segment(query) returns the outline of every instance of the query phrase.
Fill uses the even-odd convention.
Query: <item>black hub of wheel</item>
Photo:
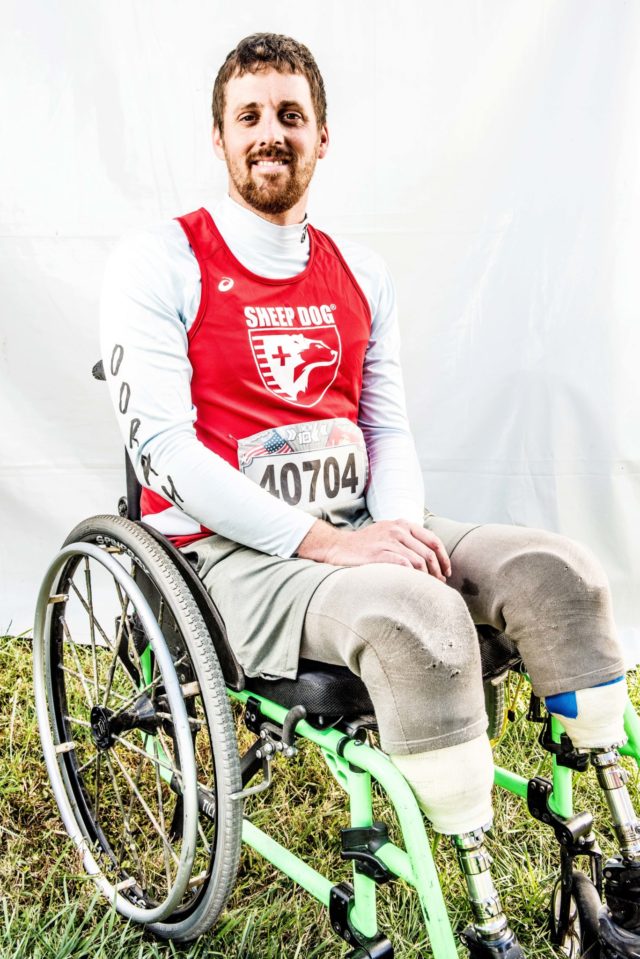
[[[109,749],[113,742],[111,725],[112,711],[106,707],[99,705],[94,705],[90,712],[91,732],[93,740],[97,748],[102,751]]]

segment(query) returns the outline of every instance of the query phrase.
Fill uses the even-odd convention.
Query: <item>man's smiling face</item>
[[[233,77],[226,84],[223,128],[214,127],[213,136],[214,149],[218,157],[226,161],[230,179],[229,192],[233,199],[279,224],[298,222],[304,217],[308,188],[317,160],[325,155],[328,144],[327,126],[318,127],[307,78],[299,73],[282,73],[270,68]]]

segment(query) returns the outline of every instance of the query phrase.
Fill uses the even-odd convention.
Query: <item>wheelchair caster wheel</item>
[[[599,931],[599,915],[602,908],[602,904],[596,888],[587,875],[574,869],[568,905],[568,915],[562,923],[562,882],[558,878],[553,891],[550,904],[550,929],[552,942],[567,959],[579,959],[584,956],[590,959],[599,959],[600,954]]]

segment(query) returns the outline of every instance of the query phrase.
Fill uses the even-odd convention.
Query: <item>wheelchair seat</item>
[[[297,705],[303,705],[310,719],[315,725],[324,726],[330,725],[342,717],[373,716],[374,710],[366,687],[358,677],[345,667],[300,659],[297,679],[269,679],[262,677],[245,677],[245,688],[274,701],[285,708],[291,708]]]
[[[292,708],[297,705],[305,706],[310,723],[322,727],[332,725],[338,720],[366,716],[369,726],[375,726],[374,709],[365,684],[346,667],[328,664],[300,658],[297,679],[255,677],[245,677],[245,689],[249,690],[274,701],[285,708]],[[489,682],[503,676],[508,669],[519,669],[522,665],[516,646],[505,635],[487,626],[478,626],[477,631],[480,645],[483,679]]]

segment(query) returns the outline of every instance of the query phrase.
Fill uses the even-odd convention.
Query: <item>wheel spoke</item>
[[[89,559],[86,555],[84,560],[88,607],[90,627],[90,637],[93,660],[94,674],[94,681],[96,696],[96,701],[99,696],[98,685],[98,666],[95,639],[95,630],[94,615],[92,599],[92,586]]]
[[[131,631],[131,625],[126,615],[126,611],[130,602],[130,598],[128,594],[123,594],[121,584],[116,580],[114,580],[114,584],[120,605],[121,609],[121,626],[125,625],[129,640],[135,648],[134,637]]]
[[[113,680],[120,653],[120,648],[122,640],[123,625],[126,617],[126,607],[123,609],[121,603],[121,615],[120,622],[115,640],[112,658],[109,668],[106,688],[102,705],[107,706]],[[127,594],[126,601],[126,606],[128,606],[130,597]]]
[[[209,856],[211,852],[211,847],[206,837],[199,817],[198,820],[198,832],[203,843],[205,850],[206,855]]]
[[[119,710],[114,714],[114,718],[120,715],[125,711],[141,697],[159,685],[162,681],[162,676],[159,675],[149,683],[139,688],[136,688],[136,693],[131,697],[123,702],[120,706]],[[178,668],[183,663],[186,658],[186,654],[174,663],[174,668]]]
[[[97,758],[95,776],[95,792],[94,813],[96,821],[99,822],[100,806],[100,796],[101,774],[101,765],[102,753],[98,751]]]
[[[180,861],[171,844],[163,832],[158,823],[156,818],[145,801],[136,784],[129,774],[125,767],[116,753],[114,751],[113,756],[129,786],[133,796],[137,798],[153,827],[158,834],[176,864],[179,865]]]
[[[77,679],[79,679],[86,691],[88,692],[88,688],[85,684],[86,680],[86,676],[81,673],[66,666],[65,667],[60,661],[57,665],[60,670]],[[91,709],[93,704],[90,693],[89,692],[89,696],[87,704]]]
[[[75,769],[77,775],[82,772],[89,767],[92,763],[96,762],[96,761],[101,754],[97,751],[92,757],[83,764]]]
[[[114,791],[122,818],[124,839],[123,848],[128,849],[137,862],[140,874],[144,882],[144,869],[141,861],[138,855],[137,847],[130,829],[129,819],[125,811],[120,790],[108,752],[105,757],[110,774]]]
[[[93,621],[107,648],[111,651],[113,650],[112,642],[107,635],[94,613],[93,615]],[[91,615],[89,608],[85,599],[79,590],[76,584],[71,579],[70,586],[72,588],[88,615]],[[130,680],[135,686],[135,682],[131,676]]]
[[[79,725],[85,728],[91,729],[91,723],[85,720],[66,714],[64,718],[68,721],[77,725]]]
[[[181,773],[178,768],[150,754],[145,750],[137,746],[119,735],[114,735],[113,740],[119,743],[131,751],[140,755],[155,765],[172,773],[176,777],[177,781],[181,783]],[[156,738],[150,736],[146,738]]]
[[[131,629],[131,624],[125,614],[130,599],[128,595],[124,598],[121,587],[118,581],[114,580],[115,587],[121,607],[121,624],[124,623],[132,650],[135,656],[141,676],[143,675],[134,636]]]
[[[128,810],[127,815],[130,821],[133,812],[134,800],[135,797],[133,791],[129,788]],[[141,775],[143,764],[143,759],[139,757],[138,760],[135,772],[135,782],[138,783]]]
[[[167,742],[163,730],[158,726],[157,732],[159,741],[166,755],[169,756],[176,752],[174,743],[170,748]]]
[[[160,823],[163,832],[166,832],[166,826],[164,814],[164,805],[162,797],[162,785],[159,772],[158,760],[156,760],[156,765],[154,766],[156,783],[156,789],[158,801],[158,807]],[[163,855],[168,888],[171,888],[171,868],[170,859],[167,851],[163,843]],[[154,740],[154,751],[157,745]]]
[[[83,672],[76,644],[72,637],[64,616],[61,616],[61,621],[64,633],[72,650],[73,655],[77,670],[77,675],[81,682],[85,695],[87,703],[90,708],[94,705],[87,683],[87,678]],[[60,663],[61,668],[65,669],[62,663]]]
[[[131,697],[123,702],[116,713],[115,713],[113,718],[119,716],[123,713],[141,697],[157,686],[161,681],[163,677],[159,677],[143,687],[141,687],[136,689],[136,693]]]
[[[187,718],[190,725],[192,727],[197,731],[201,729],[203,724],[201,720],[188,716]],[[156,714],[160,718],[168,720],[172,720],[173,718],[172,714],[161,711],[157,711]]]

